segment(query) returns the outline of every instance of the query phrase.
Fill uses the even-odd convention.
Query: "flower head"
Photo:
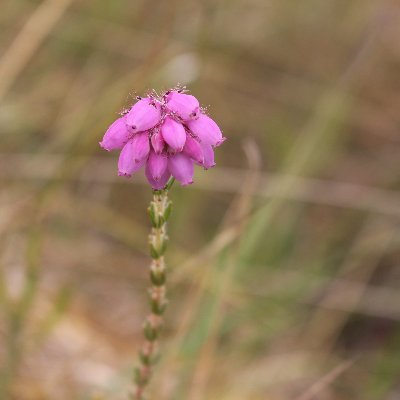
[[[121,149],[118,165],[118,175],[129,177],[145,165],[145,175],[152,188],[159,190],[165,187],[171,175],[183,185],[187,185],[193,183],[194,163],[208,169],[214,166],[214,148],[222,144],[225,139],[218,125],[200,107],[198,100],[193,96],[185,93],[180,89],[172,89],[160,96],[152,94],[144,98],[139,98],[126,114],[119,118],[109,127],[100,143],[101,147],[108,151],[117,149]]]

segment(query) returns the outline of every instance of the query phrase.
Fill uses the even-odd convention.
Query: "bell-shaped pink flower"
[[[105,150],[109,151],[117,149],[121,149],[126,143],[129,139],[131,132],[126,123],[125,117],[121,117],[114,121],[110,126],[106,132],[101,142],[99,142],[100,146]]]
[[[150,151],[146,166],[147,166],[150,175],[154,181],[159,181],[164,174],[167,169],[168,165],[168,160],[166,155],[164,154],[157,154],[153,151]]]
[[[146,162],[146,156],[138,158],[137,144],[137,139],[133,140],[140,135],[136,135],[135,138],[128,141],[123,148],[120,154],[118,162],[118,175],[130,177],[134,173],[140,169]]]
[[[214,147],[219,145],[225,140],[219,127],[213,120],[202,112],[196,98],[173,89],[160,96],[155,93],[139,100],[124,117],[119,118],[109,127],[100,144],[105,150],[122,149],[118,162],[119,175],[130,176],[144,166],[146,177],[153,189],[161,190],[165,188],[171,175],[183,185],[187,185],[193,182],[194,163],[202,166],[206,169],[215,166],[214,155]]]
[[[126,123],[130,128],[131,126],[132,132],[140,132],[148,130],[152,128],[157,125],[160,121],[161,117],[161,107],[158,101],[151,98],[144,98],[135,103],[126,116]]]
[[[201,145],[204,158],[202,163],[200,164],[205,168],[203,169],[208,169],[213,167],[214,166],[215,166],[214,154],[214,150],[212,146],[211,145],[203,144]]]
[[[165,146],[165,142],[159,130],[156,130],[151,137],[151,142],[153,150],[154,148],[155,153],[159,154],[163,151]]]
[[[225,140],[220,129],[213,119],[202,113],[198,119],[189,121],[186,123],[188,127],[194,135],[198,137],[198,138],[201,143],[216,146],[220,145]]]
[[[195,161],[199,164],[202,165],[204,160],[204,157],[202,147],[200,143],[195,139],[188,134],[186,138],[186,141],[183,150],[183,152],[189,156]]]
[[[173,151],[182,151],[185,144],[186,138],[186,133],[185,129],[182,124],[167,116],[164,121],[163,125],[161,127],[161,133],[164,140],[170,147]]]
[[[194,169],[193,160],[188,156],[182,153],[177,153],[170,156],[168,160],[168,168],[173,177],[179,181],[183,185],[187,185],[193,183],[193,179]]]
[[[139,162],[142,160],[146,158],[150,150],[149,138],[147,132],[142,132],[144,133],[139,133],[135,135],[131,141],[132,142],[133,156],[135,162]]]
[[[200,112],[200,106],[198,100],[194,96],[177,92],[178,91],[170,91],[166,96],[167,108],[173,113],[177,115],[185,121],[195,119],[199,116]]]
[[[150,171],[149,164],[150,163],[147,163],[145,169],[145,174],[147,178],[148,181],[154,190],[160,190],[164,188],[168,182],[168,181],[171,176],[171,175],[168,169],[166,169],[161,177],[157,180],[154,179]]]

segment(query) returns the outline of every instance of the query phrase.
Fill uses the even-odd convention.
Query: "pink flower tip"
[[[218,147],[226,141],[227,139],[226,137],[222,137],[222,139],[218,141],[215,145],[215,147]]]
[[[130,178],[132,175],[125,172],[118,171],[118,176],[124,177],[126,178]]]
[[[107,149],[106,143],[105,145],[104,141],[100,141],[102,142],[98,142],[101,148],[109,152],[112,150],[108,148]]]
[[[203,166],[203,169],[206,170],[213,168],[216,164],[215,162],[211,164],[206,166]]]

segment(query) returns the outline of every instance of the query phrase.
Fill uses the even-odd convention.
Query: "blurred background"
[[[150,400],[265,400],[357,400],[400,399],[400,176],[399,161],[400,139],[400,3],[386,0],[204,0],[138,1],[126,0],[6,0],[1,3],[0,64],[0,398],[17,400],[126,399],[141,337],[141,324],[147,312],[148,265],[147,236],[150,226],[145,212],[152,193],[140,174],[129,180],[117,177],[117,153],[102,152],[97,143],[119,111],[148,89],[164,90],[179,83],[187,86],[218,122],[229,140],[217,150],[217,167],[206,172],[197,167],[194,186],[183,188],[176,184],[171,193],[174,208],[169,227],[169,305],[162,342],[163,356],[155,373]]]

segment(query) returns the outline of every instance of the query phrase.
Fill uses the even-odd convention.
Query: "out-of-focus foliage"
[[[145,211],[152,194],[140,176],[128,181],[116,176],[116,153],[104,154],[97,144],[107,127],[134,96],[150,88],[161,90],[180,83],[188,85],[223,128],[228,140],[217,154],[217,168],[206,172],[197,169],[195,185],[186,188],[174,187],[171,195],[174,205],[170,226],[171,243],[168,252],[170,301],[163,341],[164,353],[152,385],[152,400],[246,399],[373,400],[400,398],[400,276],[399,195],[400,107],[400,8],[397,1],[349,0],[205,0],[137,1],[7,0],[1,4],[0,65],[0,267],[0,398],[21,400],[86,399],[97,393],[109,400],[125,399],[141,335],[141,323],[147,311],[147,234],[149,227]]]

